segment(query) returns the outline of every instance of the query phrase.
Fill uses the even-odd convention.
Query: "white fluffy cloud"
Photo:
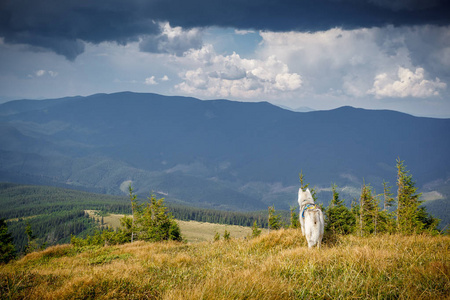
[[[44,70],[39,70],[35,72],[35,73],[37,77],[41,77],[41,76],[45,75],[46,71]]]
[[[299,74],[289,72],[289,67],[275,56],[269,56],[263,60],[259,59],[245,59],[234,53],[230,55],[221,55],[216,53],[211,45],[205,45],[202,49],[189,51],[183,59],[191,64],[191,69],[179,73],[183,81],[175,87],[185,93],[199,95],[206,97],[217,97],[240,98],[249,99],[263,96],[268,97],[282,93],[295,91],[300,88],[302,84],[302,80]]]
[[[155,79],[155,76],[152,76],[145,79],[145,84],[148,85],[154,85],[158,84]]]
[[[203,43],[202,38],[202,30],[197,28],[186,30],[180,27],[171,27],[169,23],[160,23],[161,33],[157,35],[149,35],[143,38],[140,44],[140,50],[145,52],[174,54],[180,56],[186,51],[190,49],[200,49]]]
[[[36,71],[35,74],[36,77],[42,77],[46,75],[48,75],[52,77],[56,77],[58,74],[59,73],[51,70],[46,71],[48,70],[41,70],[43,69]],[[29,76],[32,77],[34,76]]]
[[[146,85],[155,86],[153,85],[158,85],[159,83],[169,81],[169,77],[166,75],[165,75],[160,78],[156,78],[156,76],[152,75],[154,76],[152,76],[145,78],[144,84]]]
[[[383,73],[376,76],[373,87],[368,93],[374,94],[377,98],[388,97],[398,97],[402,98],[411,96],[421,98],[439,96],[439,91],[446,88],[446,83],[442,82],[437,78],[434,80],[426,80],[424,74],[424,68],[417,68],[414,72],[406,68],[398,67],[397,77],[390,76],[386,73]]]
[[[432,97],[437,95],[446,88],[446,83],[450,78],[450,28],[433,26],[397,27],[388,26],[383,28],[368,28],[352,30],[345,30],[337,28],[322,32],[309,33],[297,32],[260,32],[263,41],[258,52],[260,57],[275,55],[289,66],[290,71],[302,74],[304,90],[311,95],[320,95],[338,97],[344,96],[358,98],[374,95],[378,98],[389,97]]]

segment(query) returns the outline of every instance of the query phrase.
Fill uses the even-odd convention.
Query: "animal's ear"
[[[310,193],[309,187],[306,191],[308,197],[312,198],[311,191]]]
[[[298,201],[300,205],[302,200],[303,191],[300,187],[299,189],[298,194]]]

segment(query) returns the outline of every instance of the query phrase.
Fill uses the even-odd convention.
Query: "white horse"
[[[324,219],[323,214],[320,208],[316,205],[309,189],[303,191],[300,187],[298,194],[298,201],[300,208],[300,213],[299,217],[301,226],[302,233],[306,238],[308,243],[308,247],[310,248],[316,245],[319,249],[323,237],[324,231]]]

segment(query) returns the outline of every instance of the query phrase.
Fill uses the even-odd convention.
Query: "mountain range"
[[[295,205],[299,184],[299,173],[303,171],[306,181],[318,191],[319,201],[326,205],[331,198],[330,187],[335,182],[347,204],[357,197],[363,182],[370,184],[380,193],[383,180],[395,188],[397,158],[404,160],[431,211],[447,221],[449,213],[450,179],[450,119],[423,118],[388,110],[369,110],[345,107],[327,111],[295,112],[278,107],[266,102],[251,103],[222,100],[199,100],[194,98],[124,92],[43,100],[21,100],[11,101],[0,105],[0,181],[53,185],[111,194],[123,194],[130,182],[139,195],[147,196],[153,191],[170,201],[202,207],[233,210],[261,210],[272,204],[278,209],[286,209]]]

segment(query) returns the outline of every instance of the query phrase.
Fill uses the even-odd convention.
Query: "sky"
[[[419,116],[450,118],[450,0],[183,0],[48,0],[44,1],[18,0],[0,0],[0,103],[16,99],[42,99],[127,91],[189,96],[201,99],[226,99],[251,102],[264,101],[293,109],[307,107],[318,110],[331,109],[347,105],[370,109],[391,109]]]

